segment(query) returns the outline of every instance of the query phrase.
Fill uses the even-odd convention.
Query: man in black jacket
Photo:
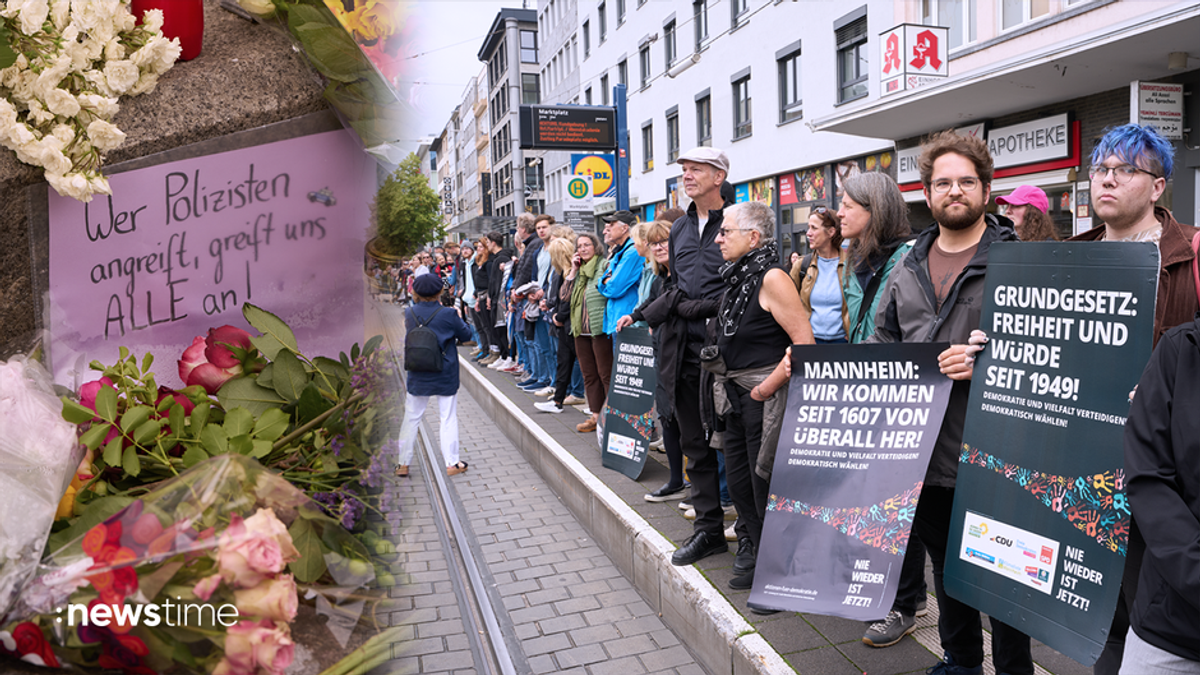
[[[724,514],[720,501],[717,451],[709,447],[707,429],[701,414],[701,383],[700,352],[705,340],[705,319],[698,318],[687,321],[686,342],[681,346],[673,384],[676,431],[680,434],[680,445],[688,461],[688,476],[692,485],[691,501],[696,513],[694,532],[672,556],[671,563],[678,566],[690,565],[707,556],[729,551],[723,532]],[[675,221],[670,232],[670,270],[683,298],[692,300],[709,299],[718,302],[726,288],[719,272],[724,260],[715,241],[723,221],[723,209],[733,203],[722,196],[721,187],[728,175],[729,161],[724,152],[713,148],[700,147],[683,154],[678,161],[683,170],[682,181],[685,192],[693,201],[684,216]]]

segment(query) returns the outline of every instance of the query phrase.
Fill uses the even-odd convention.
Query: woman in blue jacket
[[[405,414],[399,437],[399,462],[395,472],[397,476],[406,477],[412,457],[417,428],[431,398],[436,399],[439,410],[441,448],[448,475],[454,475],[467,471],[468,463],[459,459],[459,451],[456,395],[459,387],[459,369],[456,343],[470,340],[470,329],[454,311],[441,305],[440,298],[443,287],[442,279],[435,274],[429,273],[418,277],[413,281],[414,305],[405,311],[406,331],[414,331],[418,322],[435,332],[443,357],[443,364],[440,372],[407,371]]]

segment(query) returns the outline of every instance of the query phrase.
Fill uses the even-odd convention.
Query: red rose
[[[229,347],[237,347],[248,352],[252,347],[249,333],[233,326],[226,325],[215,329],[210,329],[206,341],[205,355],[208,361],[220,368],[230,368],[243,365],[241,361]]]
[[[16,644],[18,654],[23,658],[29,655],[35,655],[41,659],[43,665],[54,667],[60,667],[59,663],[49,644],[46,640],[40,628],[34,622],[24,622],[13,628],[11,635]]]
[[[190,347],[186,349],[178,363],[180,377],[187,386],[200,385],[210,394],[215,394],[226,381],[243,372],[242,361],[232,352],[230,346],[248,350],[252,347],[249,334],[243,330],[227,325],[215,329],[211,329],[207,338],[197,336]]]

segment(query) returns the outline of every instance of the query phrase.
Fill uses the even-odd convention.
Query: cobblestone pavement
[[[471,465],[467,472],[451,478],[452,496],[475,541],[467,542],[481,562],[488,595],[493,599],[503,635],[490,637],[506,640],[517,673],[703,675],[704,671],[601,550],[549,487],[464,389],[458,395],[461,457]],[[450,563],[439,535],[422,472],[429,469],[416,461],[393,495],[399,500],[399,511],[388,514],[400,558],[390,625],[405,626],[402,641],[394,645],[394,658],[377,673],[473,673],[480,672],[462,618],[464,609],[451,583]],[[425,418],[436,456],[437,411],[432,405]],[[396,330],[399,312],[385,306],[383,319],[392,333]]]

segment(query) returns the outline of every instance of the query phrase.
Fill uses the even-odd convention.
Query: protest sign
[[[657,381],[656,361],[652,339],[648,329],[631,326],[613,334],[615,353],[607,402],[602,444],[602,462],[604,467],[614,469],[635,480],[639,477],[645,465],[647,452],[654,427],[652,412]]]
[[[1159,263],[1157,249],[1153,243],[1003,243],[991,247],[981,325],[990,340],[975,364],[959,466],[944,578],[948,594],[1022,631],[1082,663],[1093,664],[1102,649],[1116,605],[1126,553],[1130,511],[1125,496],[1122,438],[1129,393],[1138,382],[1151,351]]]
[[[92,359],[115,363],[120,345],[154,354],[159,384],[180,386],[173,365],[194,337],[225,324],[246,328],[240,305],[248,301],[281,317],[294,329],[304,352],[334,354],[363,339],[362,259],[369,204],[376,184],[375,166],[349,131],[332,131],[247,148],[175,161],[111,175],[112,196],[99,195],[88,204],[49,194],[49,350],[56,381],[76,385],[99,377],[86,367]]]
[[[776,454],[750,602],[757,606],[869,620],[882,618],[890,609],[923,481],[950,394],[952,382],[938,371],[937,356],[947,344],[912,343],[871,345],[814,345],[793,347],[793,368],[785,417]]]

